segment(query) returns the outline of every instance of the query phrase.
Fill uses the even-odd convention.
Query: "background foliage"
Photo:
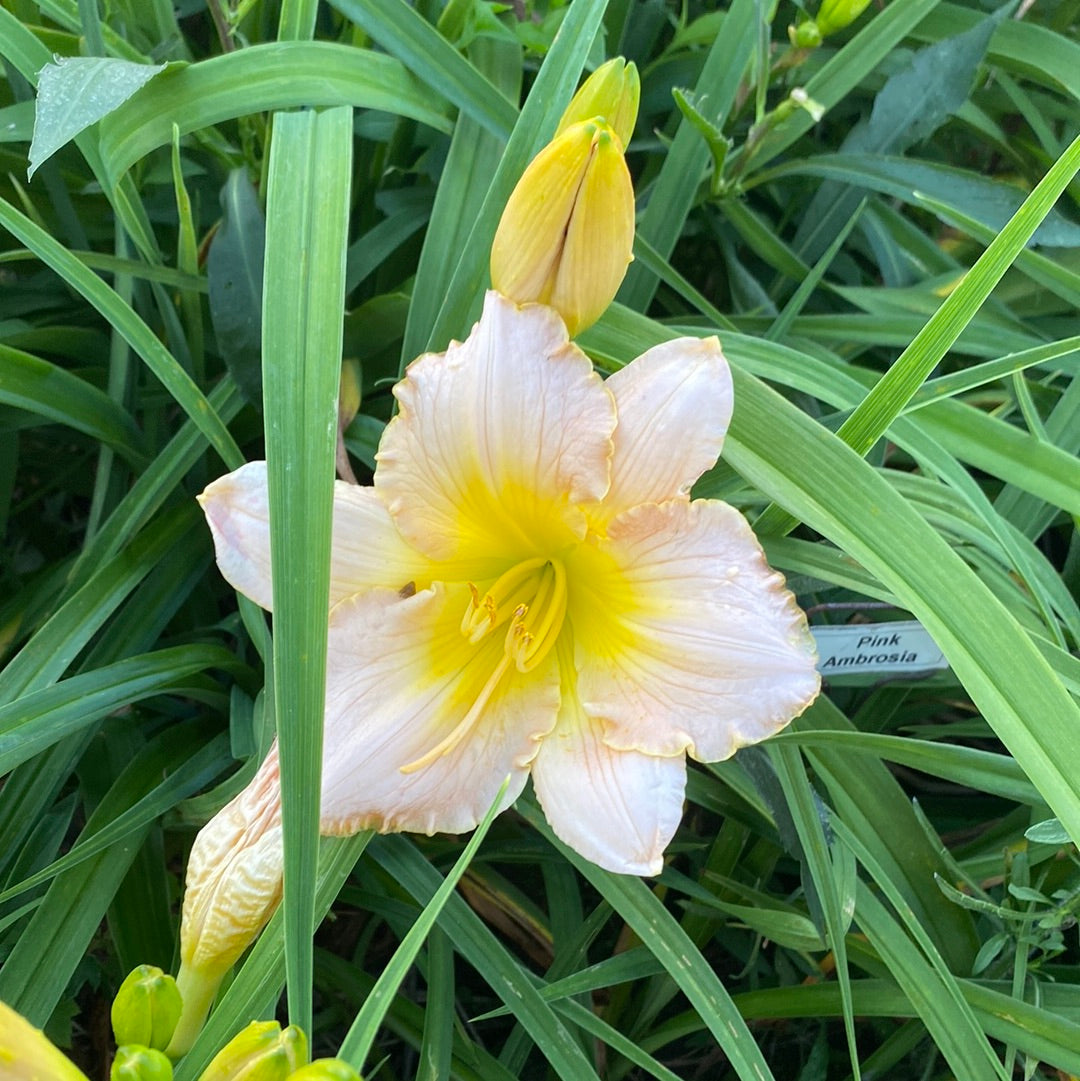
[[[95,1078],[108,1076],[108,1005],[126,971],[145,961],[172,970],[184,857],[196,828],[249,778],[272,737],[275,700],[291,703],[282,730],[291,869],[284,908],[244,963],[177,1078],[192,1079],[224,1038],[254,1016],[271,1017],[289,969],[289,1014],[312,1027],[316,1054],[344,1053],[373,1078],[634,1078],[1059,1077],[1080,1073],[1080,954],[1077,949],[1080,691],[1080,423],[1077,0],[877,2],[815,49],[791,46],[787,28],[816,13],[792,2],[518,1],[508,9],[479,0],[241,0],[1,0],[0,5],[0,651],[0,996],[48,1031]],[[208,480],[275,445],[295,463],[313,509],[281,542],[293,565],[322,576],[320,500],[332,451],[318,425],[288,421],[328,405],[342,352],[362,365],[362,406],[346,437],[360,481],[367,479],[401,364],[466,332],[476,314],[497,215],[526,162],[550,135],[582,71],[617,53],[639,64],[643,107],[629,156],[640,204],[637,256],[615,306],[581,341],[604,371],[675,333],[719,333],[736,370],[736,415],[723,460],[698,488],[744,509],[816,624],[918,617],[947,654],[952,669],[928,679],[839,678],[786,736],[691,773],[686,818],[656,883],[608,876],[557,845],[528,797],[494,823],[465,870],[465,838],[363,837],[314,844],[312,693],[290,642],[325,618],[302,583],[274,626],[221,582],[194,498]],[[298,299],[295,243],[323,252]],[[272,331],[260,369],[263,296]]]

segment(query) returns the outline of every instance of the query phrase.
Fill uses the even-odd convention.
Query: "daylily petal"
[[[613,520],[607,540],[579,549],[567,571],[576,587],[569,611],[575,634],[580,696],[587,714],[604,722],[604,741],[613,748],[673,756],[684,750],[703,762],[728,758],[738,747],[764,739],[784,726],[813,700],[819,687],[814,648],[804,618],[779,574],[770,570],[746,520],[733,508],[715,500],[641,505]]]
[[[520,307],[493,292],[488,292],[482,318],[465,342],[452,344],[445,355],[428,354],[414,361],[395,390],[402,411],[384,431],[374,483],[406,540],[433,559],[448,560],[464,554],[497,556],[512,562],[530,555],[554,553],[585,534],[585,519],[576,504],[599,500],[608,489],[611,435],[616,423],[613,402],[586,356],[567,339],[565,326],[554,312],[540,304]]]
[[[618,423],[613,439],[612,483],[599,512],[608,521],[624,510],[642,503],[657,503],[676,498],[688,498],[693,483],[716,462],[732,415],[733,395],[730,372],[718,340],[687,337],[657,345],[611,376],[605,384],[616,400]]]
[[[433,568],[432,562],[409,546],[402,538],[373,489],[337,481],[334,490],[330,599],[332,604],[356,592],[379,586],[400,588],[411,582],[422,588],[430,582]],[[268,610],[272,610],[269,518],[266,462],[254,461],[210,484],[199,498],[213,535],[218,565],[224,577],[239,591]],[[465,576],[479,568],[468,567]]]
[[[86,1076],[38,1029],[0,999],[0,1081],[87,1081]]]
[[[586,715],[570,679],[570,687],[564,680],[562,708],[556,728],[544,739],[532,767],[534,787],[548,821],[558,837],[577,852],[604,869],[622,874],[657,875],[663,869],[663,853],[681,821],[687,768],[683,754],[665,757],[612,749],[603,742],[602,724]]]
[[[330,616],[321,830],[330,834],[351,834],[364,829],[459,833],[472,829],[488,810],[506,776],[513,778],[502,805],[507,807],[521,791],[539,740],[553,727],[559,704],[559,678],[554,652],[533,671],[523,674],[510,665],[492,682],[503,660],[503,634],[495,633],[473,645],[461,634],[461,621],[471,596],[466,586],[436,585],[404,600],[386,590],[348,598],[333,609]],[[412,769],[458,730],[461,737],[428,763]],[[479,703],[479,711],[470,719],[470,709]]]

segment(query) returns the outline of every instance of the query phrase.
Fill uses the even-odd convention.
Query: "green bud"
[[[798,26],[788,25],[788,37],[793,47],[800,49],[810,49],[817,48],[821,44],[823,39],[822,34],[815,21],[802,21]]]
[[[869,4],[870,0],[823,0],[815,20],[821,35],[825,37],[844,28],[853,22]]]
[[[292,1025],[282,1031],[277,1021],[267,1022],[253,1022],[234,1037],[215,1057],[200,1077],[199,1081],[284,1081],[308,1061],[307,1040],[302,1030]]]
[[[125,978],[112,1004],[111,1015],[114,1037],[118,1046],[136,1045],[160,1051],[167,1047],[182,1012],[181,995],[174,979],[155,966],[141,964]]]
[[[339,390],[338,418],[340,431],[346,430],[358,413],[362,402],[361,375],[360,361],[355,358],[345,358],[342,362]]]
[[[143,1046],[131,1045],[120,1046],[112,1064],[109,1081],[172,1081],[173,1074],[171,1061],[160,1051]]]
[[[340,1059],[334,1058],[326,1058],[316,1060],[290,1075],[289,1081],[363,1081],[362,1077],[352,1066]]]

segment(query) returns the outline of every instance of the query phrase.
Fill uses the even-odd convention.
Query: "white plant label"
[[[917,620],[887,623],[812,627],[811,632],[816,641],[819,654],[818,669],[824,677],[863,673],[895,674],[923,672],[947,668],[949,663],[924,627]]]

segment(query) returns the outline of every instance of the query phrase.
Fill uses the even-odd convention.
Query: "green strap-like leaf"
[[[290,1019],[310,1032],[315,869],[317,861],[334,472],[338,386],[340,381],[352,141],[352,109],[276,114],[269,169],[263,320],[263,380],[274,607],[273,680],[280,757],[284,848],[284,909]]]

